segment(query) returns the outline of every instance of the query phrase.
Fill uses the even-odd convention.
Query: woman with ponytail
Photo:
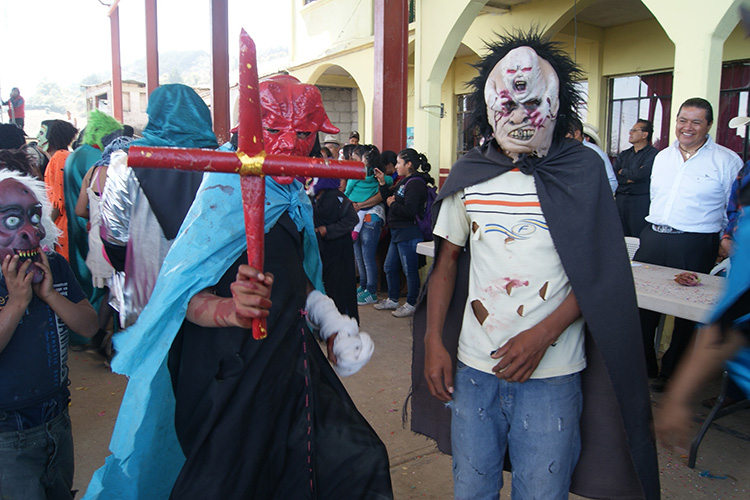
[[[414,312],[420,286],[418,263],[417,244],[423,241],[423,235],[415,218],[424,213],[428,195],[428,184],[434,184],[434,180],[428,173],[431,167],[425,155],[410,148],[401,151],[397,157],[396,170],[401,179],[392,189],[387,186],[385,174],[377,169],[374,174],[380,185],[380,193],[389,208],[387,220],[391,233],[391,240],[384,265],[388,287],[388,297],[373,306],[379,310],[393,310],[392,314],[396,317],[410,317]],[[403,305],[399,305],[400,275],[402,267],[407,281],[407,299]]]

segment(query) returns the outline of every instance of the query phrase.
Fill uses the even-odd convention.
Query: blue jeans
[[[383,222],[378,216],[377,221],[364,222],[360,232],[358,238],[354,243],[354,249],[355,257],[360,278],[360,286],[367,289],[370,293],[377,293],[378,267],[377,269],[376,254],[377,248]]]
[[[473,369],[459,362],[455,378],[455,389],[452,402],[448,404],[452,409],[452,436],[454,492],[455,499],[478,500],[497,500],[503,484],[502,472],[506,448],[508,448],[512,467],[512,486],[511,497],[515,500],[543,499],[548,500],[567,500],[571,477],[580,453],[580,434],[579,423],[582,406],[582,397],[579,373],[544,379],[531,379],[523,383],[506,382],[493,375]]]
[[[403,268],[407,283],[407,297],[406,302],[412,306],[416,305],[420,287],[420,283],[418,261],[418,256],[416,251],[417,245],[423,239],[414,239],[395,243],[391,240],[388,250],[384,266],[388,287],[388,297],[398,303],[400,291],[400,269]]]
[[[16,500],[59,500],[72,499],[71,490],[73,482],[74,466],[73,440],[67,407],[60,414],[47,423],[30,429],[0,432],[0,498]],[[6,424],[15,420],[12,412],[0,412],[0,419],[4,419]]]

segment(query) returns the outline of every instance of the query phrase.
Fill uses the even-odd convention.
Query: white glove
[[[345,377],[355,373],[371,359],[374,349],[374,345],[369,335],[364,332],[360,332],[356,320],[340,313],[332,299],[315,289],[307,297],[306,306],[307,318],[314,328],[318,328],[321,339],[326,340],[334,334],[338,334],[334,340],[333,352],[338,360],[334,368],[340,376]]]

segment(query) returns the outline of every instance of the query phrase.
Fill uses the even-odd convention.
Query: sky
[[[38,84],[46,77],[64,87],[94,73],[111,73],[111,59],[109,7],[96,0],[0,0],[0,51],[3,63],[0,67],[0,96],[6,101],[12,87],[18,87],[24,96],[33,95]],[[229,0],[229,38],[230,60],[237,58],[240,29],[244,28],[254,40],[260,53],[263,48],[289,44],[290,0]],[[157,0],[158,43],[160,52],[180,50],[202,50],[210,54],[210,0]],[[145,0],[120,0],[119,7],[122,67],[140,59],[145,58]],[[101,0],[108,4],[114,0]]]

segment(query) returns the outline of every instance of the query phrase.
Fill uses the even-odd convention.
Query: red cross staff
[[[365,179],[366,171],[362,163],[283,155],[266,155],[264,150],[255,44],[243,28],[240,37],[239,113],[238,152],[225,152],[206,149],[130,147],[128,157],[128,164],[133,167],[164,168],[230,173],[238,173],[241,177],[241,184],[249,264],[258,270],[263,270],[264,252],[264,225],[265,175],[320,177]],[[266,322],[265,318],[253,320],[252,331],[253,339],[261,339],[267,336]]]

